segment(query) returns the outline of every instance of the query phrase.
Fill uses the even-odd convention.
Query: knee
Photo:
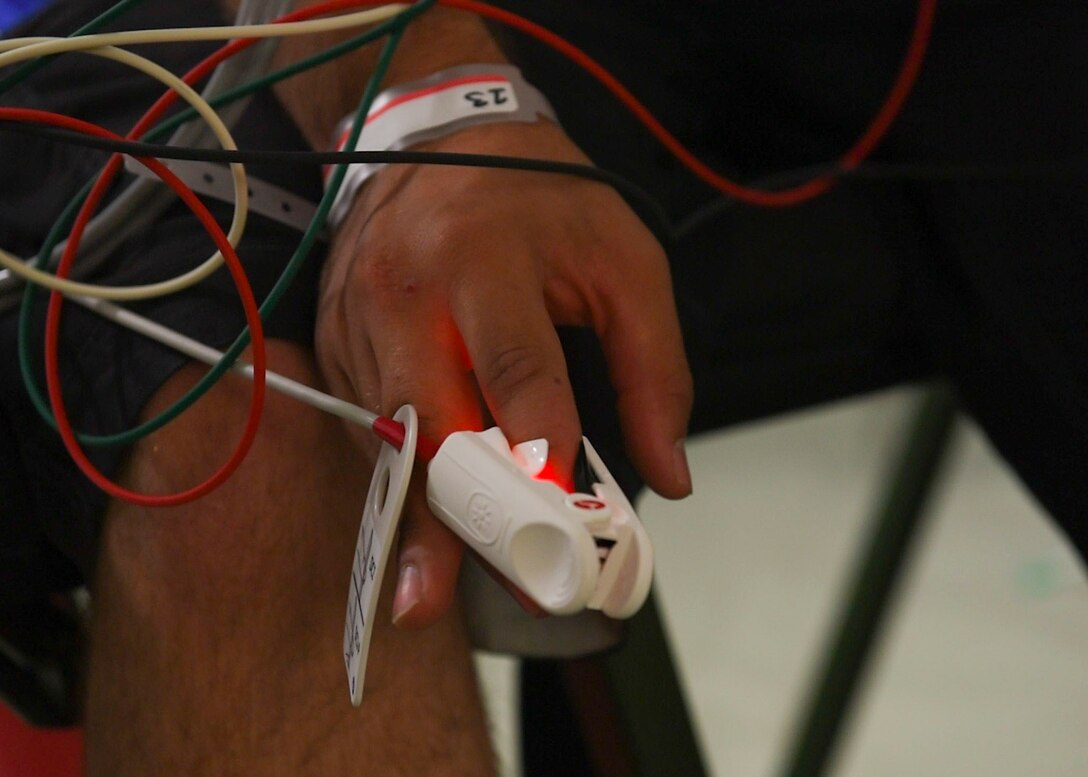
[[[100,554],[100,580],[104,574],[147,606],[169,611],[199,602],[211,606],[217,597],[245,596],[247,591],[259,590],[282,597],[283,606],[303,611],[318,591],[339,590],[349,569],[354,536],[368,478],[365,460],[351,445],[340,421],[291,399],[270,391],[257,436],[244,462],[223,486],[194,502],[172,508],[144,508],[116,501],[108,511]],[[245,424],[250,389],[247,381],[231,375],[174,422],[134,446],[121,478],[127,487],[146,493],[166,493],[187,488],[204,479],[231,454]],[[310,354],[297,346],[278,342],[269,349],[269,368],[312,386],[318,379]],[[157,413],[198,380],[203,371],[187,367],[172,377],[149,403],[145,415]]]

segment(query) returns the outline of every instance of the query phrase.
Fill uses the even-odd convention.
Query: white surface
[[[595,589],[600,572],[598,552],[593,537],[583,523],[584,514],[593,512],[566,501],[566,492],[556,483],[527,476],[519,467],[502,431],[497,426],[481,432],[456,431],[445,439],[427,468],[426,494],[431,511],[481,557],[550,613],[561,615],[574,614],[584,609]]]
[[[699,440],[691,448],[697,495],[679,506],[649,498],[639,507],[658,549],[658,582],[708,759],[719,775],[771,775],[781,765],[793,722],[853,552],[916,393],[901,390]],[[1088,584],[1078,560],[973,429],[963,426],[868,691],[834,773],[846,777],[938,774],[1037,775],[1088,775]]]
[[[476,653],[475,661],[488,714],[488,722],[493,744],[495,748],[499,774],[503,777],[517,777],[521,774],[520,763],[520,739],[517,712],[517,663],[514,659],[487,653]]]

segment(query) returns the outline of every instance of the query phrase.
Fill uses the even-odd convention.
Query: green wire
[[[104,25],[124,14],[133,6],[145,0],[122,0],[109,9],[72,33],[68,37],[76,37],[94,32]],[[24,63],[10,75],[0,81],[0,94],[4,93],[38,70],[59,54]]]
[[[311,68],[323,64],[380,38],[406,23],[434,3],[430,0],[378,25],[364,33],[310,57],[220,94],[208,101],[211,106],[217,108]],[[21,306],[18,327],[18,358],[23,381],[32,403],[41,417],[55,429],[56,425],[49,406],[33,378],[29,342],[33,304],[32,297],[37,288],[28,283]],[[49,232],[33,266],[44,267],[48,259],[69,229],[93,184],[89,181],[67,205]],[[196,110],[191,107],[160,123],[145,134],[144,140],[153,140],[198,117]],[[92,446],[125,444],[126,439],[115,440],[116,435],[103,437],[91,435],[76,434],[81,443]],[[107,19],[105,14],[79,30],[76,35],[93,31],[92,25],[101,24],[115,17],[115,13]],[[154,430],[140,426],[130,431],[143,437]],[[136,3],[144,0],[126,0],[110,11],[117,11],[121,5]]]
[[[247,326],[226,352],[220,362],[184,395],[162,413],[132,429],[111,435],[76,435],[84,445],[115,446],[130,444],[158,429],[178,416],[212,387],[231,367],[250,342],[250,333]],[[310,223],[293,255],[259,309],[262,322],[271,315],[293,281],[321,232],[346,172],[347,165],[337,165],[329,177],[326,190]],[[355,115],[355,119],[348,143],[353,146],[361,133],[365,118],[375,97],[378,85],[384,77],[407,24],[437,0],[422,0],[391,20],[389,37],[382,50]],[[25,290],[20,318],[20,365],[26,387],[37,410],[49,424],[55,428],[55,420],[32,377],[29,361],[29,348],[24,346],[29,334],[29,309],[36,286],[29,284]],[[89,190],[85,188],[70,204],[48,236],[55,246],[66,227],[64,223],[72,218]],[[52,246],[46,244],[40,251],[35,263],[39,267],[52,252]],[[303,62],[315,65],[324,60],[324,52]]]
[[[33,306],[37,285],[28,281],[24,289],[19,315],[17,339],[19,367],[24,386],[32,403],[41,417],[56,431],[57,427],[50,407],[43,397],[34,379],[30,357],[29,336]],[[79,209],[89,194],[94,182],[89,180],[70,202],[50,230],[42,247],[33,263],[34,267],[40,268],[44,267],[52,253],[54,247],[70,227]],[[96,444],[77,435],[81,442],[88,444]]]
[[[225,92],[209,100],[210,106],[217,108],[311,68],[329,61],[374,41],[409,21],[432,4],[430,0],[376,26],[370,30],[322,52]],[[32,403],[41,417],[55,430],[56,425],[49,406],[33,378],[29,342],[29,332],[31,327],[32,297],[37,287],[28,283],[21,306],[18,327],[18,358],[23,381]],[[33,266],[44,267],[56,246],[70,228],[92,185],[89,181],[68,204],[49,232]],[[198,117],[197,110],[190,108],[157,125],[146,133],[144,138],[149,141],[163,136],[179,126]],[[100,436],[76,434],[82,444],[93,446],[126,444],[126,434],[144,436],[155,429],[145,429],[143,425],[121,435]],[[81,34],[93,31],[92,25],[101,24],[117,16],[116,12],[107,19],[107,13],[76,32]],[[122,5],[144,0],[127,0],[110,11],[118,11]]]
[[[413,19],[423,9],[417,10],[418,4],[399,15],[378,25],[364,33],[317,54],[222,93],[207,101],[214,109],[253,93],[262,88],[268,87],[299,73],[328,62],[382,37],[404,23],[404,15],[411,14]],[[154,140],[163,136],[168,132],[199,117],[196,109],[190,106],[169,119],[162,122],[145,134],[143,140]],[[432,5],[435,0],[428,0],[425,5]]]

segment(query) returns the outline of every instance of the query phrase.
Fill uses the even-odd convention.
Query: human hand
[[[598,334],[607,360],[629,454],[649,486],[666,497],[687,496],[691,487],[683,449],[692,391],[663,250],[614,190],[598,183],[556,174],[475,168],[393,165],[379,172],[361,189],[351,213],[336,235],[323,277],[315,344],[320,366],[334,393],[389,415],[406,402],[416,406],[423,434],[439,442],[456,429],[480,429],[490,416],[512,444],[541,437],[549,439],[551,461],[560,472],[571,473],[581,431],[555,325],[591,326]],[[394,620],[402,627],[425,626],[444,612],[453,598],[462,543],[430,514],[418,482],[409,496],[401,532]],[[556,124],[541,123],[480,125],[430,143],[420,149],[521,156],[583,163],[587,161]]]

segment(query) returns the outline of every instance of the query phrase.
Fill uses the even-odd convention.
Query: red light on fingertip
[[[535,475],[535,479],[539,481],[549,482],[558,486],[568,493],[573,493],[574,489],[572,480],[562,476],[552,462],[548,461],[543,467],[540,472]]]

